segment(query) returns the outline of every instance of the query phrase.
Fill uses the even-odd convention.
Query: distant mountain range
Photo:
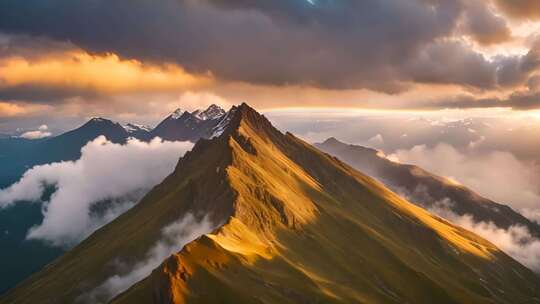
[[[29,168],[36,165],[61,161],[74,160],[80,158],[80,150],[85,144],[103,134],[109,140],[115,143],[125,143],[131,137],[146,141],[156,137],[172,141],[190,141],[195,142],[201,138],[210,138],[214,129],[226,115],[226,111],[216,105],[211,105],[207,109],[190,112],[178,109],[166,118],[153,129],[149,127],[129,123],[124,125],[105,118],[93,118],[78,128],[54,137],[37,140],[31,140],[13,137],[0,138],[0,167],[4,170],[0,170],[0,187],[4,187],[14,182]]]
[[[514,225],[520,225],[528,228],[534,237],[540,237],[540,225],[528,219],[506,205],[494,202],[481,196],[465,186],[456,184],[445,178],[431,173],[417,166],[393,162],[380,154],[377,150],[360,146],[343,143],[334,138],[330,138],[322,143],[314,144],[317,148],[338,158],[358,170],[378,179],[395,192],[402,194],[412,202],[424,208],[430,209],[439,208],[447,208],[452,212],[460,216],[471,215],[475,222],[491,222],[500,228],[507,229]]]
[[[193,149],[181,158],[173,173],[146,195],[141,202],[52,263],[0,298],[1,303],[254,303],[540,303],[540,278],[481,237],[448,222],[403,199],[379,182],[290,134],[283,134],[273,127],[268,120],[247,105],[243,104],[232,109],[211,139],[200,139]],[[182,238],[190,235],[186,245],[161,255],[169,243],[162,236],[173,231]],[[197,233],[191,231],[197,223],[205,227]],[[182,226],[187,218],[192,226]]]
[[[208,138],[212,136],[212,131],[223,117],[226,113],[223,109],[216,105],[212,105],[203,111],[198,110],[191,112],[177,110],[158,125],[150,133],[152,137],[160,137],[166,140],[171,140],[190,141],[195,142],[201,138]]]

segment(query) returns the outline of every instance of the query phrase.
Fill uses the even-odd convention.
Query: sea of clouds
[[[130,139],[123,145],[110,142],[103,135],[86,144],[82,149],[80,159],[36,166],[26,171],[19,181],[5,189],[0,190],[0,208],[7,208],[13,204],[33,202],[42,204],[43,222],[29,229],[27,239],[36,239],[45,241],[53,245],[69,247],[74,245],[133,206],[151,188],[173,171],[178,160],[184,153],[192,148],[192,142],[168,142],[157,138],[149,142],[143,142],[136,139]],[[48,200],[43,201],[44,194],[52,187],[53,191]]]

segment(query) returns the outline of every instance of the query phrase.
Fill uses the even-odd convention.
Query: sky
[[[540,3],[535,0],[274,0],[229,1],[225,0],[106,0],[82,1],[60,0],[5,0],[0,3],[0,133],[10,133],[17,129],[36,129],[45,124],[53,134],[72,127],[91,116],[104,116],[119,120],[154,124],[177,107],[191,109],[214,102],[226,106],[245,101],[261,111],[297,108],[381,109],[407,111],[438,111],[442,109],[510,109],[510,113],[540,109]]]

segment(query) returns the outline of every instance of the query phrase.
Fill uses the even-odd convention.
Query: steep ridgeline
[[[413,202],[427,209],[436,208],[448,208],[454,213],[461,216],[467,214],[472,216],[476,222],[492,222],[500,228],[506,229],[514,225],[521,225],[527,227],[535,237],[540,237],[540,225],[529,220],[508,206],[494,202],[479,195],[472,190],[431,173],[417,166],[397,163],[380,156],[377,150],[343,143],[334,138],[330,138],[324,142],[314,145],[319,149],[339,158],[356,169],[377,178],[393,191],[403,194]]]
[[[0,303],[65,303],[82,302],[109,278],[124,278],[143,260],[168,225],[191,214],[199,221],[209,220],[215,229],[190,242],[126,291],[113,298],[112,303],[434,303],[540,303],[540,278],[477,235],[455,226],[406,201],[379,183],[289,134],[281,134],[262,116],[243,103],[234,112],[222,134],[210,140],[202,140],[181,159],[174,172],[150,192],[138,205],[95,233],[61,258],[1,298]],[[93,304],[108,300],[93,297]]]

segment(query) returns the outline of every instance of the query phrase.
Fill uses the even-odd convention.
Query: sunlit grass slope
[[[380,184],[289,134],[283,135],[270,126],[268,122],[246,106],[241,106],[242,118],[228,140],[233,162],[227,169],[229,183],[236,194],[233,213],[226,224],[216,231],[195,241],[167,260],[147,278],[116,299],[113,303],[144,303],[149,300],[158,303],[538,303],[540,282],[536,275],[498,250],[495,246],[472,233],[457,227],[400,198]]]

